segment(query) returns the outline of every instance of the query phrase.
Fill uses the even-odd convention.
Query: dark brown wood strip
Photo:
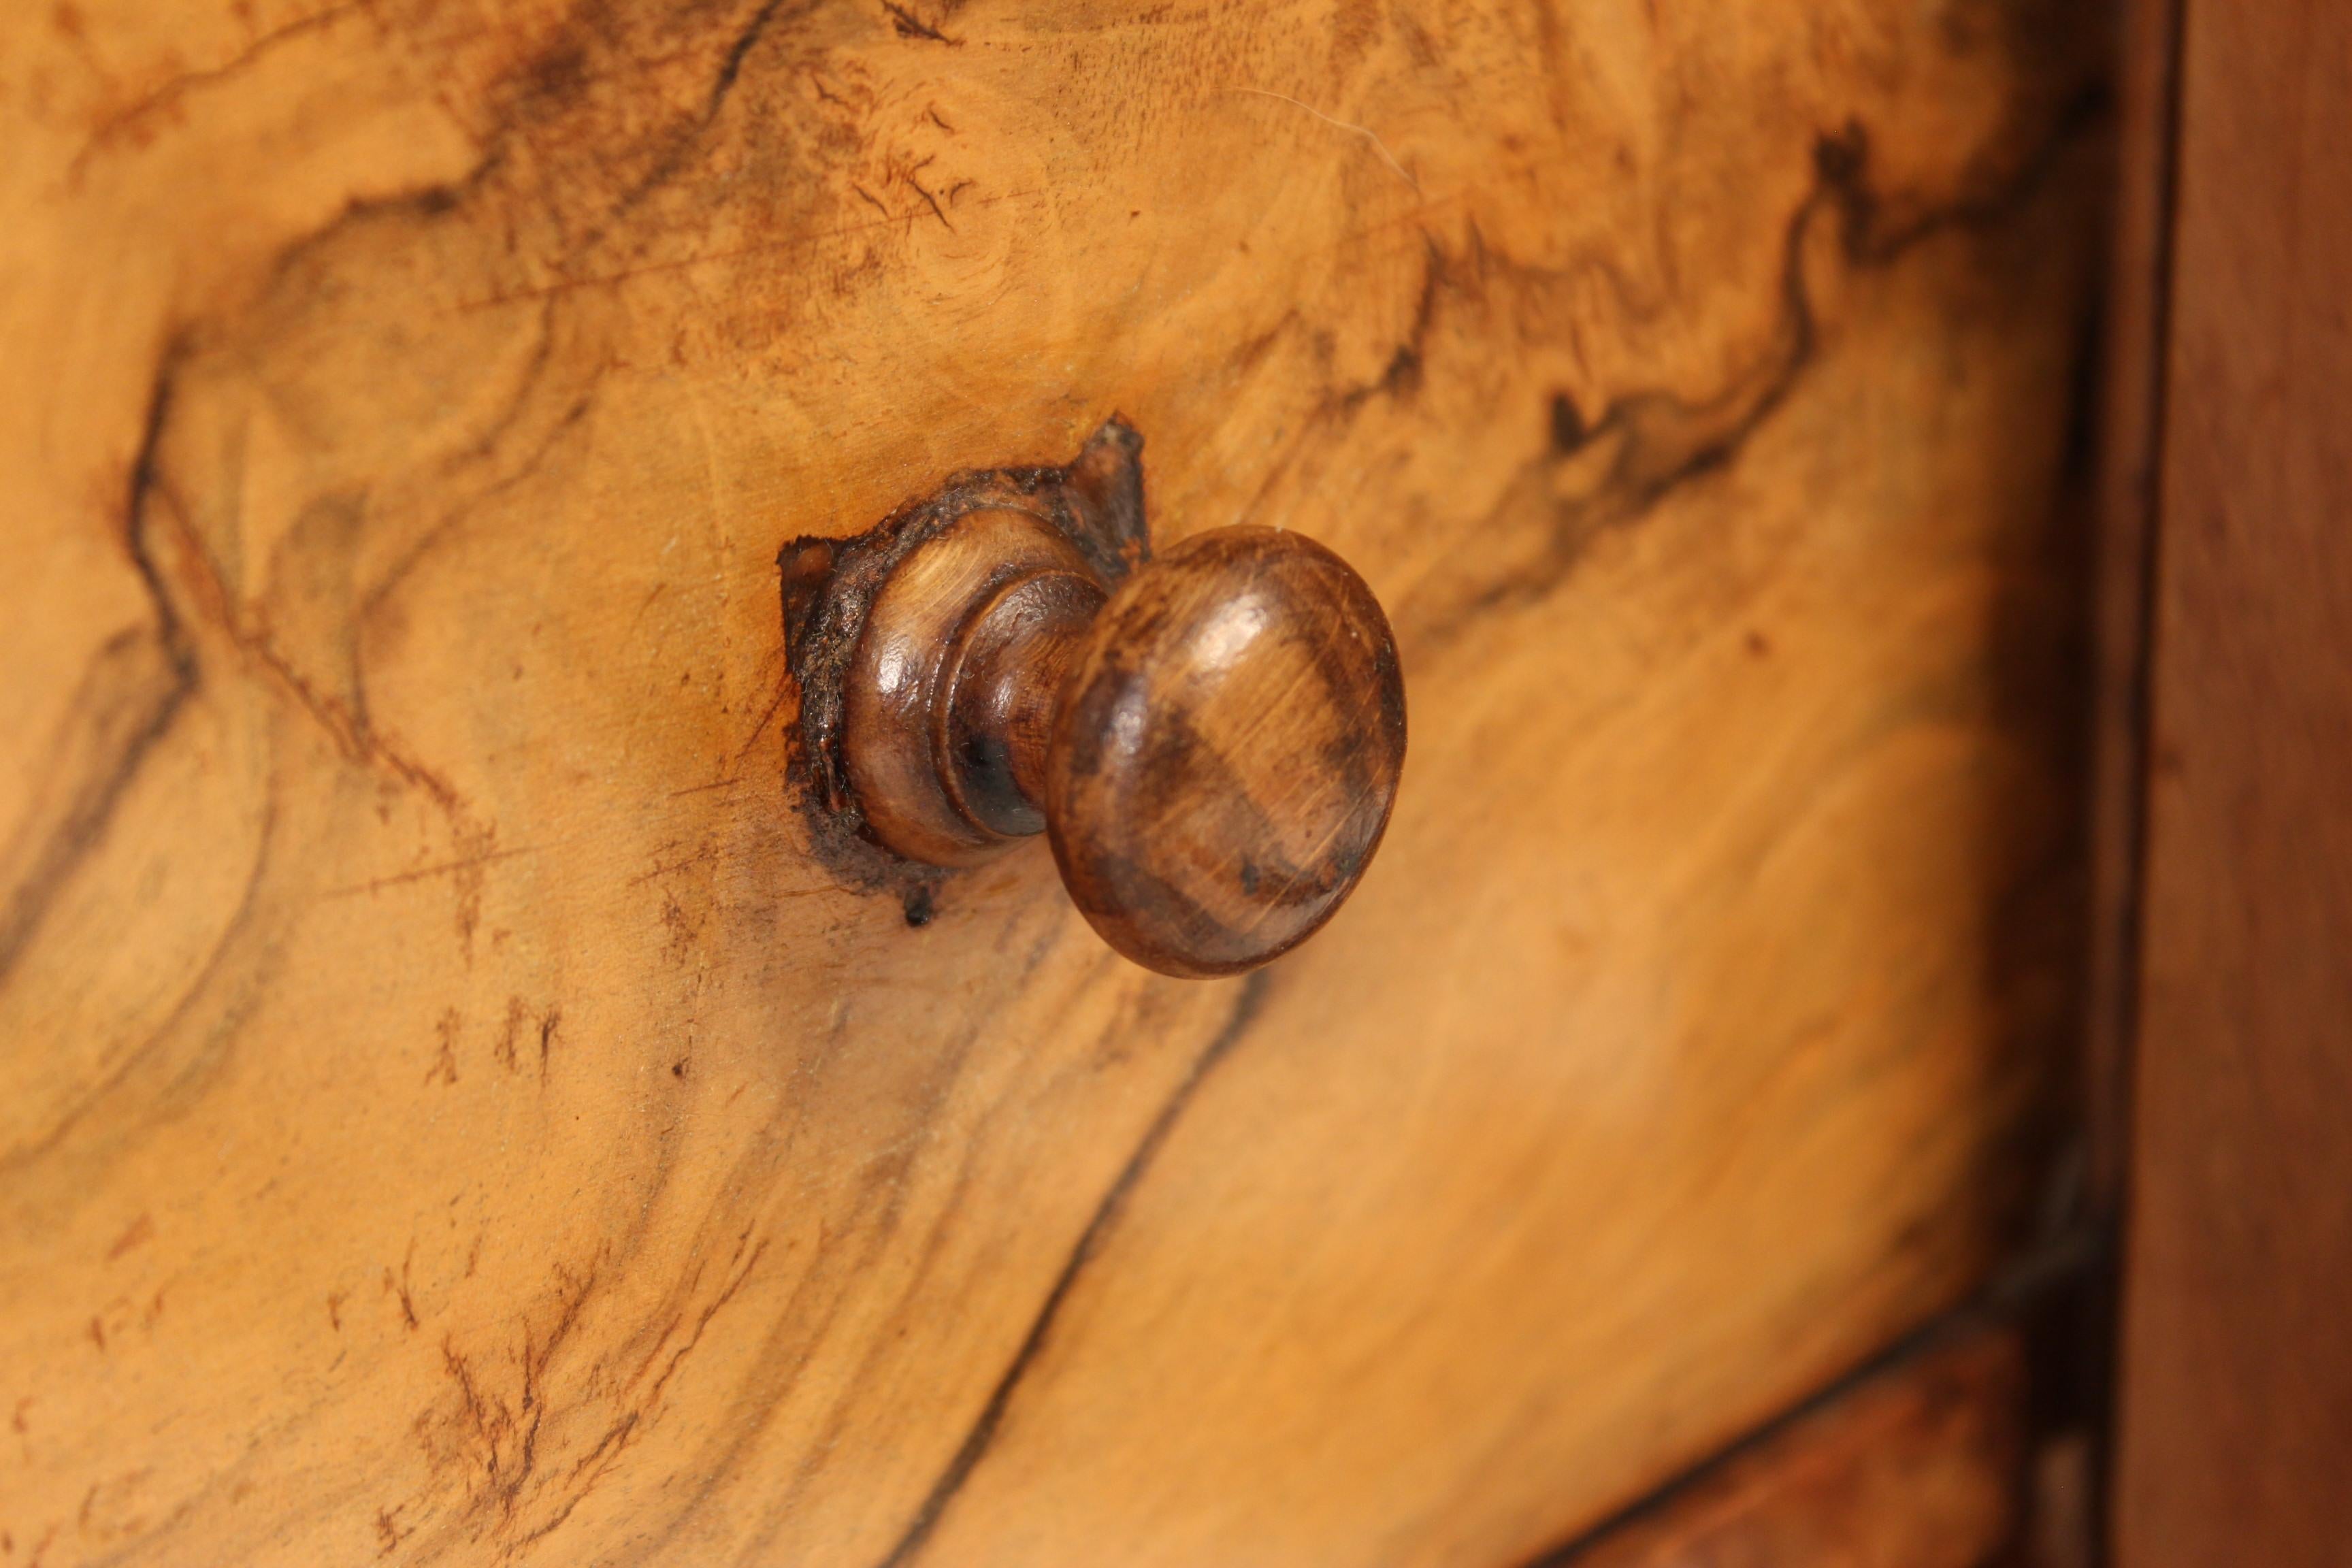
[[[2025,1379],[2021,1336],[2013,1326],[1961,1329],[1866,1377],[1849,1390],[1675,1487],[1605,1533],[1546,1558],[1538,1568],[1976,1568],[2008,1545],[2020,1526]]]
[[[2352,1560],[2352,1343],[2342,1331],[2352,1287],[2352,437],[2343,415],[2352,397],[2352,13],[2332,0],[2284,0],[2263,7],[2190,5],[2184,36],[2179,199],[2163,472],[2145,950],[2127,1265],[2116,1539],[2122,1568],[2224,1563],[2305,1568]]]

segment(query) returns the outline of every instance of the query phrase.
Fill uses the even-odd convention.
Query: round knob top
[[[1128,579],[1094,619],[1084,652],[1061,695],[1045,768],[1045,816],[1054,851],[1073,900],[1108,942],[1139,963],[1177,975],[1228,974],[1261,964],[1314,932],[1352,889],[1381,837],[1401,775],[1405,739],[1403,690],[1392,633],[1363,579],[1328,550],[1297,534],[1238,526],[1190,538]]]

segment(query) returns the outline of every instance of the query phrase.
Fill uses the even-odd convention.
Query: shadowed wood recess
[[[1968,1292],[2007,1243],[2043,1166],[2074,970],[2077,521],[2065,504],[2103,152],[2103,8],[1992,0],[1726,0],[1703,5],[920,4],[37,1],[0,11],[0,1563],[1489,1564],[1528,1560],[1664,1481]],[[1163,981],[1104,949],[1034,843],[908,895],[828,869],[797,796],[777,552],[792,539],[854,536],[961,469],[1063,461],[1115,410],[1145,431],[1156,541],[1248,522],[1306,533],[1360,570],[1389,613],[1412,693],[1413,743],[1385,843],[1353,900],[1313,942],[1246,981]]]
[[[1585,1545],[1547,1557],[1534,1568],[1961,1568],[2018,1561],[2002,1553],[2016,1543],[2023,1511],[2025,1363],[2021,1335],[2012,1328],[1964,1328],[1872,1375],[1653,1500]]]

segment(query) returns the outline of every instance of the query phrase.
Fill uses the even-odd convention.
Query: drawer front
[[[215,7],[82,0],[3,21],[0,479],[17,563],[0,593],[0,1531],[39,1563],[1508,1563],[1566,1538],[1969,1292],[2004,1247],[2043,1163],[2073,972],[2075,521],[2065,501],[2099,162],[2095,21],[2029,3],[1507,5],[685,3]],[[1113,414],[1138,430],[1155,537],[1255,522],[1320,541],[1364,574],[1395,629],[1412,731],[1388,836],[1351,902],[1298,951],[1244,978],[1169,980],[1112,953],[1074,910],[1042,845],[937,875],[829,853],[785,634],[780,548],[858,535],[959,471],[1064,463]]]

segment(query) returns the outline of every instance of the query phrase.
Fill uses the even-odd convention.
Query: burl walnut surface
[[[1571,1537],[1974,1289],[2035,1197],[2072,998],[2074,515],[2063,502],[2097,223],[2104,9],[2008,0],[1722,0],[1685,5],[935,3],[45,0],[0,16],[0,1528],[16,1563],[1509,1564]],[[778,548],[851,537],[959,470],[1064,460],[1115,410],[1150,434],[1160,549],[1225,525],[1282,527],[1349,561],[1385,606],[1411,685],[1412,742],[1388,834],[1355,896],[1311,942],[1249,978],[1169,981],[1108,951],[1034,851],[935,880],[864,875],[803,807]]]

